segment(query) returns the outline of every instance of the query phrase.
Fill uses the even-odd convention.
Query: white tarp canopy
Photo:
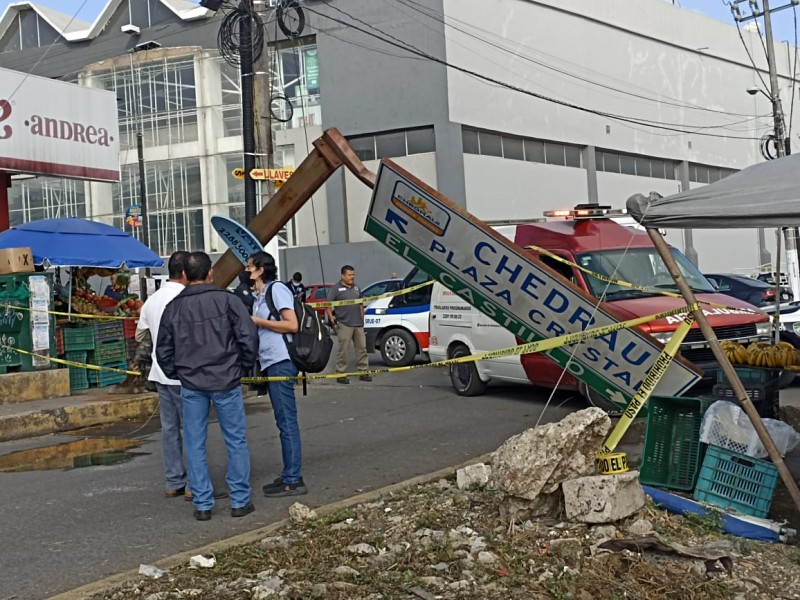
[[[638,193],[627,200],[627,211],[643,225],[654,228],[720,228],[793,227],[800,226],[800,154],[786,157],[754,165],[715,183],[667,197],[652,192],[648,198]]]

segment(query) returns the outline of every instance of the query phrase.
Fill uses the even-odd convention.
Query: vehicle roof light
[[[571,209],[561,209],[543,212],[544,216],[548,217],[567,218],[582,219],[607,217],[613,215],[621,215],[627,212],[623,210],[615,210],[608,206],[604,206],[593,204],[580,204]]]

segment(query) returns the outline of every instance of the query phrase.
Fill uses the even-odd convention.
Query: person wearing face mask
[[[294,295],[288,285],[277,280],[277,269],[273,255],[265,252],[256,252],[249,257],[247,267],[255,286],[256,294],[252,318],[259,331],[259,360],[262,377],[282,377],[295,378],[298,374],[298,369],[291,359],[287,347],[287,341],[284,336],[296,333],[299,326],[294,308]],[[293,378],[284,381],[268,381],[267,387],[280,437],[283,468],[280,476],[261,488],[266,497],[278,497],[302,495],[308,492],[302,476],[302,451]]]

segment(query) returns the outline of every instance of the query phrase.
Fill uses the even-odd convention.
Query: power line
[[[432,55],[344,11],[325,1],[326,6],[375,31],[370,31],[306,6],[305,10],[361,32],[382,41],[387,44],[397,47],[452,69],[511,90],[548,102],[583,112],[608,118],[613,120],[680,133],[728,139],[756,140],[761,138],[738,136],[721,135],[695,130],[684,124],[676,124],[664,123],[647,119],[626,116],[590,108],[566,101],[554,98],[508,83],[451,63],[445,60]]]

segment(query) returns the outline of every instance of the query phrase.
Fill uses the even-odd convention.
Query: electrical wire
[[[367,30],[307,6],[305,9],[315,14],[356,30],[413,54],[420,56],[434,62],[474,77],[529,96],[548,102],[583,112],[611,119],[619,122],[630,123],[651,128],[680,133],[726,139],[756,140],[760,138],[749,136],[736,136],[716,134],[693,129],[691,125],[664,123],[647,119],[631,117],[594,109],[563,100],[547,96],[497,79],[454,64],[425,52],[385,31],[379,29],[326,2],[327,6],[364,25],[373,31]]]
[[[249,3],[243,3],[230,10],[223,18],[218,32],[217,45],[222,56],[231,66],[239,66],[241,62],[242,41],[240,37],[244,28],[249,28],[251,41],[250,50],[253,61],[257,60],[263,50],[264,44],[264,29],[259,15]]]
[[[477,30],[488,35],[494,35],[488,31],[471,25],[454,17],[448,17],[413,0],[396,0],[401,4],[445,26],[460,32],[471,38],[522,59],[565,76],[621,94],[648,101],[681,108],[714,113],[723,115],[750,116],[745,114],[740,114],[698,105],[667,96],[663,97],[655,97],[624,90],[614,86],[602,83],[580,75],[572,73],[531,57],[512,50],[501,44],[471,33],[465,29],[452,24],[448,20],[463,23],[465,27],[473,27]],[[570,66],[576,66],[565,61]],[[537,50],[540,54],[547,55]],[[498,39],[505,41],[502,37]]]
[[[754,71],[759,78],[761,82],[765,89],[770,89],[763,77],[760,70],[757,66],[744,38],[738,21],[734,19],[736,26],[737,31],[741,42]]]
[[[791,97],[790,106],[789,127],[786,135],[787,139],[791,139],[791,136],[793,120],[795,95],[795,89],[797,80],[798,36],[798,26],[796,5],[792,4],[793,18],[794,40],[794,61],[792,69],[792,74]]]

